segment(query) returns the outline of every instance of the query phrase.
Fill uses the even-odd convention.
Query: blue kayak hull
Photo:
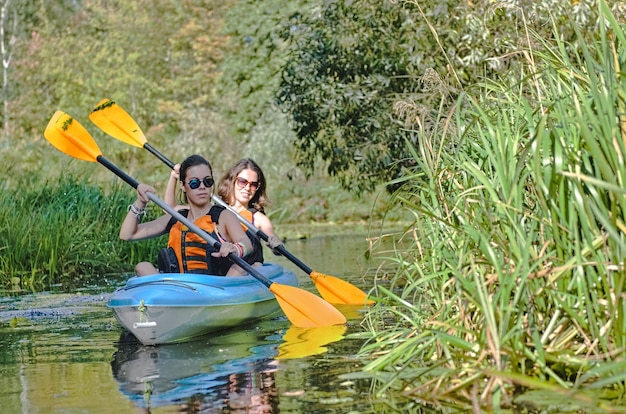
[[[229,277],[189,274],[158,274],[130,278],[124,286],[116,290],[109,299],[107,306],[113,310],[119,323],[130,332],[144,345],[150,345],[183,342],[204,334],[233,327],[267,317],[279,311],[280,307],[273,293],[253,276]],[[298,286],[297,276],[292,272],[276,264],[265,264],[257,269],[269,280],[283,285]]]

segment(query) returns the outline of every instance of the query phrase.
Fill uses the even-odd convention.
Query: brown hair
[[[264,207],[270,204],[266,194],[266,182],[264,174],[258,164],[248,157],[237,162],[221,179],[218,186],[218,196],[224,201],[230,205],[234,204],[235,200],[233,192],[235,181],[239,174],[244,170],[249,169],[256,172],[258,177],[259,186],[249,202],[249,207],[253,207],[264,214]]]
[[[195,154],[188,157],[181,163],[179,173],[179,178],[181,185],[182,198],[186,204],[188,201],[186,193],[182,191],[182,187],[184,183],[187,176],[187,170],[192,167],[200,165],[207,165],[210,171],[212,176],[213,174],[212,168],[210,164],[205,158],[200,155]]]

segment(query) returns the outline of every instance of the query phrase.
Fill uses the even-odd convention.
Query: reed
[[[118,237],[119,227],[127,211],[127,206],[135,199],[135,194],[125,188],[114,187],[107,193],[99,188],[69,177],[57,182],[48,182],[42,174],[23,178],[16,191],[5,191],[0,194],[0,222],[4,223],[0,231],[0,281],[7,290],[43,290],[59,284],[62,289],[70,290],[78,286],[95,282],[107,275],[132,271],[135,262],[156,257],[156,249],[165,243],[160,239],[135,243],[121,241]]]
[[[379,398],[391,392],[444,409],[448,407],[476,412],[522,407],[538,409],[535,402],[522,400],[528,390],[544,390],[552,396],[551,404],[616,413],[624,403],[625,297],[624,242],[626,121],[624,108],[626,35],[605,6],[596,43],[563,44],[555,27],[554,43],[533,39],[540,47],[526,50],[527,66],[514,78],[486,81],[476,95],[464,94],[452,105],[442,105],[436,123],[442,125],[454,121],[454,128],[425,128],[415,124],[416,143],[408,142],[417,167],[403,178],[404,186],[394,197],[415,213],[415,222],[396,255],[381,258],[399,269],[389,286],[377,286],[382,303],[367,314],[368,340],[360,355],[373,359],[364,369],[376,379],[375,390]]]

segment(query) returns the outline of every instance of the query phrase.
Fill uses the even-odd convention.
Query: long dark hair
[[[266,194],[266,180],[262,170],[256,162],[249,158],[245,158],[237,162],[221,179],[218,186],[218,196],[228,204],[233,205],[235,201],[233,190],[237,176],[244,170],[249,169],[256,172],[258,177],[259,186],[249,202],[249,207],[252,207],[261,212],[264,213],[264,207],[270,204],[270,202]]]
[[[200,155],[195,154],[188,157],[181,163],[179,173],[179,177],[181,184],[181,189],[184,184],[186,180],[187,174],[188,169],[195,166],[202,165],[206,165],[211,172],[211,176],[213,173],[212,168],[210,164],[205,158]],[[181,190],[183,199],[186,204],[188,201],[186,193]]]

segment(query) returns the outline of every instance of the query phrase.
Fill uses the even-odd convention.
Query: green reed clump
[[[427,402],[443,409],[447,406],[475,411],[522,407],[521,393],[533,389],[551,392],[551,403],[577,410],[595,409],[615,413],[624,402],[626,331],[625,260],[626,204],[626,113],[625,109],[626,74],[626,34],[605,7],[596,43],[563,44],[555,27],[554,43],[533,39],[538,48],[525,50],[529,59],[520,82],[486,81],[477,97],[462,95],[451,111],[443,113],[428,130],[417,125],[413,156],[418,167],[407,175],[396,199],[414,212],[416,221],[395,256],[385,258],[399,269],[389,287],[378,287],[382,303],[367,315],[371,339],[361,353],[375,358],[364,368],[378,379],[376,391],[380,397],[393,390],[411,399]],[[539,410],[530,400],[523,407]]]
[[[118,236],[120,225],[127,212],[127,207],[135,198],[135,194],[127,188],[114,187],[107,193],[99,188],[76,179],[67,177],[58,182],[49,182],[35,174],[21,179],[17,191],[5,191],[0,194],[0,222],[4,223],[0,230],[0,281],[5,288],[39,290],[59,284],[68,289],[86,283],[91,283],[108,274],[132,271],[135,263],[141,260],[151,260],[156,256],[155,249],[165,243],[159,239],[136,243],[121,241]]]

